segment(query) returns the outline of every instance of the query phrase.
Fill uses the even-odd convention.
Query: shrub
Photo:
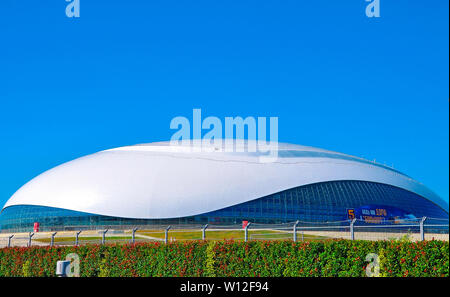
[[[67,254],[76,253],[80,258],[80,275],[85,277],[100,276],[118,276],[122,277],[147,276],[290,276],[360,277],[366,275],[365,269],[368,264],[365,260],[367,253],[377,253],[380,260],[380,276],[449,276],[449,243],[441,241],[410,242],[406,241],[363,241],[333,240],[312,242],[268,241],[235,242],[227,241],[206,241],[178,242],[166,244],[152,243],[130,245],[95,245],[60,247],[0,248],[0,276],[55,276],[56,261],[64,260]]]

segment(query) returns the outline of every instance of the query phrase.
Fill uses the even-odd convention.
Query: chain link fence
[[[413,241],[426,240],[449,240],[449,219],[422,218],[402,220],[380,224],[373,223],[357,219],[331,222],[309,222],[299,221],[276,224],[263,224],[257,223],[222,225],[198,225],[144,226],[127,227],[121,226],[108,226],[103,229],[90,230],[83,226],[79,230],[51,232],[9,233],[0,234],[0,247],[50,246],[96,244],[124,244],[144,242],[161,242],[166,243],[176,241],[211,240],[235,240],[239,241],[258,240],[281,240],[308,241],[334,239],[365,240],[395,240],[404,239]]]

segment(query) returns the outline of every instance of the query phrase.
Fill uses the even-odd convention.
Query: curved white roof
[[[278,144],[278,159],[271,163],[260,163],[261,152],[227,152],[223,146],[203,146],[201,150],[198,141],[190,144],[174,146],[167,142],[154,143],[122,147],[103,151],[68,162],[45,172],[33,179],[18,190],[7,202],[4,207],[16,205],[40,205],[110,216],[133,218],[169,218],[196,215],[234,205],[265,196],[284,190],[304,185],[320,182],[342,180],[360,180],[387,184],[408,190],[424,197],[448,211],[448,204],[422,184],[391,168],[359,158],[343,154],[315,148],[289,144]],[[243,141],[235,141],[236,148],[245,148],[249,142]]]

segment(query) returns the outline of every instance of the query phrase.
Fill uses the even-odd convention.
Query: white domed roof
[[[4,207],[16,205],[39,205],[110,216],[132,218],[171,218],[195,215],[238,204],[295,187],[320,182],[342,180],[360,180],[387,184],[408,190],[424,197],[448,211],[448,204],[422,184],[391,168],[352,156],[316,148],[289,144],[278,143],[278,160],[270,163],[261,163],[260,158],[264,153],[247,150],[254,142],[242,141],[223,141],[222,145],[201,145],[200,140],[182,145],[172,145],[168,142],[162,142],[122,147],[103,151],[68,162],[45,172],[30,181],[17,191],[7,202]],[[226,147],[231,142],[235,145],[235,152],[228,152]]]

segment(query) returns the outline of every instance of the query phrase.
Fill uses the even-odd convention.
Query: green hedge
[[[0,276],[55,276],[56,260],[62,260],[70,253],[77,253],[80,258],[80,276],[309,276],[366,276],[365,268],[369,264],[365,261],[367,253],[375,253],[379,255],[381,276],[449,276],[449,243],[441,241],[409,242],[403,241],[363,241],[331,240],[322,242],[262,241],[240,242],[228,241],[206,242],[208,241],[180,242],[166,244],[106,245],[91,245],[76,247],[58,247],[6,248],[0,249]]]

